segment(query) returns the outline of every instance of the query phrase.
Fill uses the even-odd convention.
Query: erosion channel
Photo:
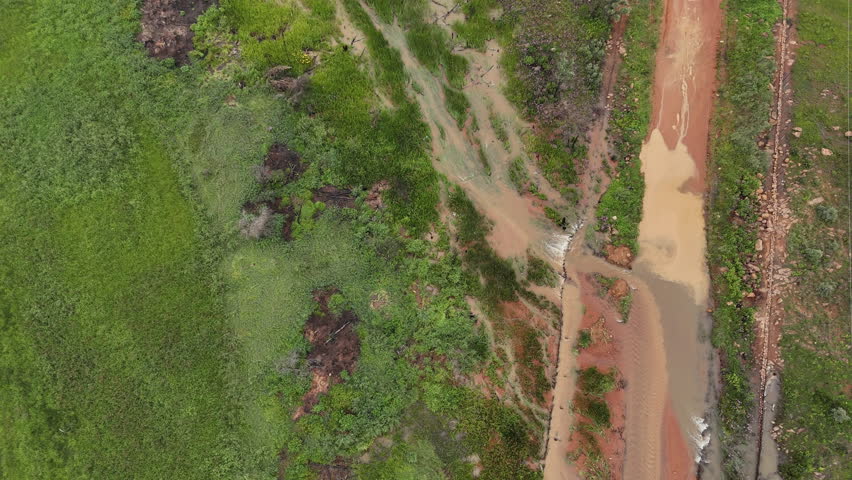
[[[703,202],[709,122],[714,93],[716,49],[720,32],[721,12],[718,0],[667,0],[656,61],[651,126],[640,155],[646,187],[643,203],[643,219],[639,227],[639,252],[631,270],[617,267],[588,252],[582,242],[572,242],[564,257],[563,320],[558,370],[544,478],[556,480],[579,477],[571,460],[577,458],[575,442],[569,442],[578,419],[569,406],[575,397],[574,370],[595,364],[607,366],[598,356],[574,352],[580,328],[604,328],[611,363],[625,384],[622,408],[613,408],[613,417],[623,415],[623,427],[614,417],[615,446],[601,446],[614,478],[641,479],[715,477],[719,474],[711,406],[716,375],[709,341],[710,321],[707,311],[709,280],[705,259],[704,207]],[[628,318],[618,318],[618,313],[596,306],[594,289],[589,279],[595,274],[626,281],[632,291],[633,305]],[[606,151],[606,143],[592,144],[589,159]],[[606,118],[594,128],[606,130]]]

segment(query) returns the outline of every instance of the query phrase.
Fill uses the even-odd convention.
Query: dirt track
[[[788,276],[782,267],[786,256],[786,237],[792,223],[785,184],[786,170],[789,152],[787,140],[791,130],[790,109],[792,94],[790,82],[790,73],[793,63],[793,53],[791,49],[795,32],[791,22],[786,21],[794,16],[792,0],[780,0],[782,11],[782,19],[776,27],[776,58],[777,72],[773,83],[774,97],[770,120],[771,128],[769,146],[772,150],[770,171],[763,188],[767,193],[766,199],[761,202],[760,210],[767,220],[760,233],[764,253],[760,260],[762,271],[766,272],[763,290],[764,300],[759,306],[755,316],[756,324],[756,334],[754,346],[755,357],[760,368],[757,396],[757,412],[754,428],[756,434],[755,479],[774,474],[777,466],[767,459],[776,457],[774,442],[765,430],[767,426],[764,420],[768,385],[781,366],[781,359],[779,347],[784,314],[782,306],[782,293],[789,281]]]

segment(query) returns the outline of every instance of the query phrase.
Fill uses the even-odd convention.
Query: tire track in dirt
[[[765,184],[768,197],[762,205],[761,211],[769,215],[766,228],[760,236],[766,252],[762,262],[765,275],[765,300],[754,317],[757,323],[754,348],[760,366],[757,397],[756,446],[754,479],[760,479],[763,472],[761,459],[764,455],[765,441],[772,442],[771,438],[766,439],[765,410],[767,387],[771,378],[777,375],[776,369],[781,367],[780,350],[781,326],[784,315],[781,294],[786,277],[781,268],[786,257],[786,237],[792,222],[785,189],[786,171],[789,151],[787,141],[790,129],[790,107],[791,102],[790,73],[793,62],[791,47],[793,30],[791,18],[794,13],[791,0],[779,0],[782,10],[782,17],[777,27],[776,40],[776,58],[777,70],[774,82],[773,108],[770,114],[770,122],[772,126],[772,151],[770,172]],[[764,466],[770,469],[774,466]]]

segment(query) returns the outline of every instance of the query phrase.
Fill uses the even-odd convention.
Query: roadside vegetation
[[[711,195],[707,219],[708,229],[708,252],[714,301],[713,344],[720,352],[724,384],[719,401],[724,469],[729,477],[740,478],[747,475],[739,447],[746,441],[746,429],[755,405],[750,380],[753,371],[754,307],[745,302],[745,296],[754,288],[743,279],[750,278],[746,266],[754,257],[758,226],[757,191],[768,166],[766,153],[758,148],[758,137],[767,130],[772,93],[769,88],[775,68],[773,59],[774,45],[772,27],[781,14],[776,0],[746,1],[737,0],[728,3],[723,30],[724,47],[719,54],[719,99],[716,105],[712,126],[710,163],[708,169],[711,174]]]
[[[596,213],[598,231],[608,234],[609,244],[629,247],[635,257],[638,253],[638,226],[642,217],[642,204],[645,186],[639,156],[642,144],[647,136],[650,122],[655,55],[664,2],[657,0],[641,0],[631,3],[624,35],[624,47],[626,51],[621,64],[612,102],[612,109],[607,133],[614,148],[615,173],[607,190],[601,197]]]
[[[848,448],[852,440],[852,407],[848,387],[852,382],[849,363],[849,304],[849,212],[849,127],[846,24],[843,12],[848,9],[846,3],[836,0],[825,0],[799,4],[795,24],[799,36],[791,82],[794,94],[791,163],[787,177],[796,188],[791,189],[791,207],[797,220],[788,236],[788,265],[797,283],[785,303],[786,317],[781,348],[784,365],[781,375],[782,396],[781,411],[775,422],[781,427],[778,442],[782,454],[780,472],[783,478],[793,480],[818,477],[835,480],[852,477],[852,466],[848,460]]]

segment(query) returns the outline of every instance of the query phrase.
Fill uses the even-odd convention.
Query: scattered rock
[[[818,197],[814,198],[807,202],[808,205],[811,206],[817,205],[824,202],[824,198],[820,196],[821,197]]]
[[[821,154],[824,156],[832,156],[833,154],[833,153],[830,149],[826,148],[823,147],[821,150]]]
[[[613,284],[607,293],[614,298],[619,299],[629,294],[630,290],[629,284],[625,280],[618,278]]]
[[[763,250],[763,243],[762,239],[757,239],[756,243],[755,244],[755,250],[759,252]]]
[[[624,246],[615,247],[614,245],[607,245],[605,249],[606,253],[606,260],[614,264],[622,267],[629,268],[633,258],[632,253],[628,247]]]

